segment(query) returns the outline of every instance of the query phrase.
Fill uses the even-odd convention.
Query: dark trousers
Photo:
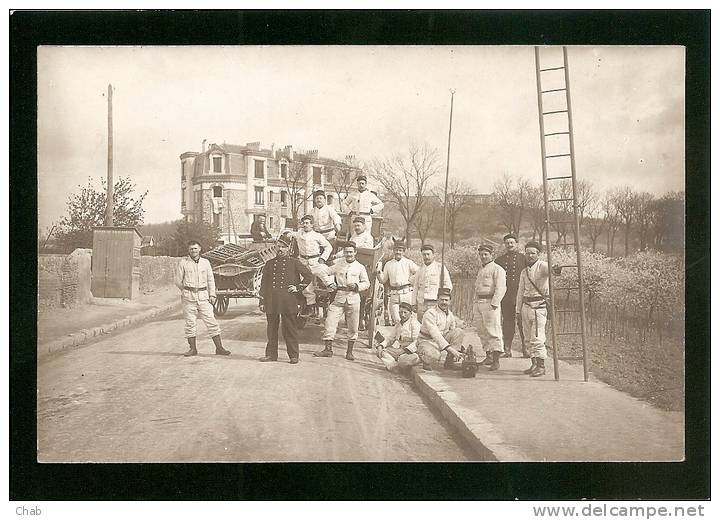
[[[502,327],[504,350],[507,353],[511,352],[512,346],[512,342],[514,338],[516,326],[516,315],[515,311],[516,299],[516,292],[507,292],[501,303]],[[518,328],[521,340],[523,350],[525,350],[525,343],[524,336],[521,325]]]
[[[282,331],[286,346],[287,351],[289,358],[299,358],[299,347],[297,329],[295,321],[296,319],[296,314],[266,314],[267,322],[267,335],[268,341],[266,347],[265,356],[276,359],[278,358],[278,330],[282,320]]]

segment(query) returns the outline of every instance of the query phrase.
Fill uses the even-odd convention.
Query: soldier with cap
[[[377,356],[381,359],[387,370],[391,371],[416,365],[420,362],[416,343],[419,336],[421,325],[418,321],[412,314],[412,306],[406,302],[402,302],[399,307],[400,317],[400,321],[396,323],[391,333],[385,338],[377,344]]]
[[[333,206],[326,204],[325,191],[319,190],[314,192],[314,206],[311,212],[313,219],[313,229],[317,232],[321,234],[333,245],[336,237],[336,233],[340,231],[342,224],[341,218]]]
[[[416,305],[418,320],[422,320],[425,310],[430,307],[436,305],[437,301],[437,292],[440,287],[441,269],[444,269],[442,287],[452,290],[452,283],[448,270],[438,262],[434,260],[434,247],[429,244],[423,244],[420,249],[422,257],[423,263],[419,268],[414,278],[413,297],[413,304]]]
[[[199,242],[191,239],[188,243],[188,256],[181,258],[175,270],[174,283],[180,289],[183,313],[185,321],[184,332],[190,349],[183,355],[187,357],[197,355],[196,340],[196,326],[198,313],[205,324],[209,335],[214,343],[217,355],[228,355],[232,352],[225,349],[222,344],[219,326],[214,316],[212,304],[216,301],[216,291],[214,277],[210,263],[207,259],[200,256],[201,246]]]
[[[296,319],[298,311],[298,298],[299,286],[303,281],[310,282],[313,276],[310,270],[296,258],[289,256],[291,237],[284,235],[277,240],[277,256],[266,263],[263,269],[260,290],[259,309],[266,314],[267,322],[267,342],[264,356],[260,358],[261,362],[278,361],[278,330],[281,323],[287,351],[291,364],[297,364],[299,360],[299,348]]]
[[[359,215],[354,217],[352,221],[353,225],[353,232],[350,238],[350,240],[356,244],[358,248],[365,248],[372,249],[374,246],[374,239],[369,230],[366,230],[365,219]]]
[[[371,230],[372,228],[372,219],[371,215],[379,213],[383,209],[384,205],[382,201],[373,193],[367,188],[367,179],[366,175],[362,174],[356,178],[358,190],[350,194],[345,198],[344,203],[349,209],[352,214],[361,216],[365,219],[366,227]]]
[[[263,242],[267,240],[272,239],[272,235],[270,233],[267,229],[266,224],[266,216],[263,214],[258,214],[251,225],[250,232],[254,243],[255,242]]]
[[[300,262],[305,266],[326,285],[329,283],[329,278],[326,274],[323,264],[328,260],[332,251],[332,246],[324,236],[313,230],[313,226],[314,220],[312,215],[306,215],[301,218],[301,229],[295,235],[295,237],[298,248]],[[306,307],[301,314],[305,316],[308,315],[310,307],[315,305],[315,283],[313,282],[304,289],[302,293],[306,301]]]
[[[403,239],[393,239],[393,249],[394,257],[385,264],[381,271],[379,268],[377,274],[379,282],[389,284],[388,299],[388,304],[391,320],[393,324],[397,323],[400,319],[399,312],[399,303],[404,302],[412,304],[413,298],[413,290],[410,278],[416,274],[418,270],[418,266],[411,260],[404,256],[406,248],[405,243]]]
[[[352,242],[347,242],[342,245],[344,253],[344,258],[338,260],[329,268],[329,272],[334,275],[337,288],[333,301],[328,308],[328,314],[325,320],[325,328],[322,338],[324,342],[324,349],[313,354],[317,357],[331,357],[333,353],[333,344],[340,319],[344,315],[348,330],[347,350],[345,356],[350,362],[354,360],[353,350],[354,344],[358,337],[358,328],[360,316],[360,292],[369,288],[370,284],[365,267],[356,260],[357,246]]]
[[[438,291],[438,301],[436,306],[430,308],[425,311],[417,343],[424,370],[432,370],[432,362],[437,362],[441,357],[444,351],[446,354],[445,367],[449,368],[462,357],[460,353],[464,336],[464,332],[460,326],[460,322],[450,310],[451,290],[441,287]]]
[[[477,331],[486,354],[486,357],[482,364],[489,367],[490,371],[499,370],[499,358],[503,353],[503,342],[501,322],[501,312],[500,305],[506,291],[506,274],[504,269],[494,262],[492,257],[493,249],[490,245],[482,244],[478,248],[481,264],[475,283],[474,293],[473,314]]]
[[[515,306],[520,276],[527,263],[525,256],[517,250],[518,246],[516,236],[511,233],[504,236],[505,253],[497,257],[494,262],[506,271],[507,289],[501,303],[502,324],[504,351],[503,357],[512,357],[512,343],[515,335],[516,323],[519,331],[524,357],[529,357],[525,345],[525,341],[521,323],[517,322],[515,311]]]

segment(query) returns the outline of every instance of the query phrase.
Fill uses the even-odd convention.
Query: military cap
[[[357,246],[355,242],[350,240],[347,241],[342,243],[341,246],[342,248],[351,247],[353,247],[357,252]]]
[[[399,305],[400,310],[401,309],[405,309],[411,312],[412,312],[412,305],[409,303],[405,302],[401,302]]]
[[[450,288],[443,287],[438,289],[437,296],[439,298],[443,296],[447,296],[451,298],[452,292]]]
[[[430,244],[424,244],[420,247],[420,251],[423,251],[428,250],[434,252],[434,247]]]
[[[282,234],[278,239],[278,241],[279,245],[290,246],[291,244],[292,239],[290,235],[288,234]]]
[[[362,180],[367,181],[367,176],[365,174],[361,174],[356,178],[356,182],[360,181]]]
[[[529,248],[530,247],[534,248],[538,250],[538,252],[542,250],[542,247],[538,242],[534,241],[530,241],[525,244],[525,249]]]
[[[479,253],[482,251],[486,251],[492,254],[493,252],[493,248],[491,245],[487,244],[480,244],[477,249],[478,253]]]
[[[306,214],[308,215],[304,215],[300,220],[300,222],[302,222],[308,220],[311,222],[315,221],[314,220],[312,215]]]
[[[325,192],[322,190],[318,190],[314,192],[313,197],[314,198],[321,195],[321,196],[325,196]]]
[[[512,233],[508,233],[503,237],[503,241],[507,240],[508,239],[513,239],[517,241],[517,237]]]
[[[406,249],[406,245],[404,239],[400,238],[396,239],[397,238],[393,238],[393,247],[394,249],[399,248]]]
[[[365,219],[361,216],[355,216],[352,221],[353,223],[358,222],[363,222],[361,223],[365,224]]]

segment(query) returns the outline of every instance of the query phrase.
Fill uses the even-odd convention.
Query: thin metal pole
[[[553,287],[552,258],[550,234],[550,217],[548,197],[547,165],[546,161],[545,132],[543,110],[539,51],[539,47],[535,46],[535,56],[537,92],[541,150],[543,181],[543,190],[546,218],[546,242],[548,266],[549,288],[550,307],[548,314],[551,325],[551,334],[553,350],[553,355],[554,377],[557,382],[559,379],[559,373],[556,331],[555,328],[554,310],[555,306],[554,301]]]
[[[113,203],[114,192],[113,179],[113,135],[112,112],[112,85],[108,84],[108,143],[107,166],[107,198],[106,205],[105,226],[114,226]]]
[[[563,55],[566,93],[570,154],[573,197],[574,223],[574,238],[576,253],[578,277],[579,303],[580,307],[581,329],[581,336],[583,355],[583,360],[584,380],[588,382],[589,374],[589,360],[586,342],[586,324],[583,275],[580,246],[580,233],[578,207],[578,198],[576,177],[575,156],[573,133],[570,87],[567,52],[567,48],[563,46]]]
[[[445,254],[446,231],[447,223],[447,198],[449,174],[452,122],[455,89],[451,89],[451,102],[449,123],[448,142],[446,166],[446,172],[443,203],[443,227],[442,240],[441,267],[439,287],[440,288],[444,287],[444,283],[445,263],[444,264]]]

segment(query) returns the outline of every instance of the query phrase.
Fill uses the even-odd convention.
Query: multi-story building
[[[286,146],[282,149],[262,149],[259,142],[248,143],[244,146],[228,144],[210,144],[206,150],[204,140],[201,152],[185,152],[180,155],[181,165],[181,212],[189,222],[203,221],[217,225],[221,230],[221,239],[226,243],[236,243],[239,236],[247,235],[256,215],[264,213],[267,217],[266,224],[270,232],[275,235],[285,228],[293,226],[293,208],[299,217],[308,212],[312,206],[311,193],[317,189],[325,189],[328,202],[341,211],[341,201],[355,186],[355,178],[361,171],[352,165],[353,157],[346,157],[346,162],[320,157],[317,150],[302,152],[294,151],[292,146]],[[295,204],[290,200],[295,197]]]

